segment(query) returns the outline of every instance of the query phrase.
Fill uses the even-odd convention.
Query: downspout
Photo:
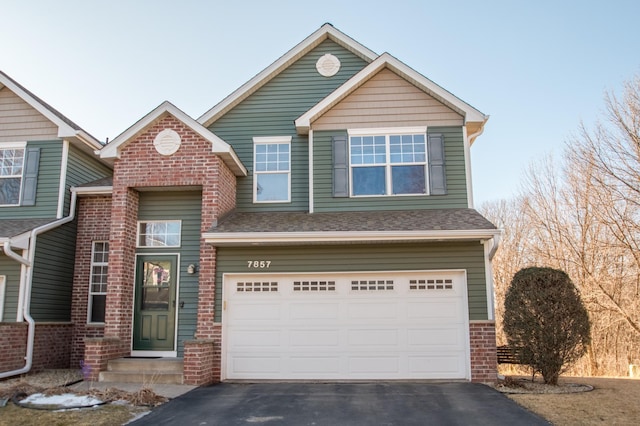
[[[491,239],[484,242],[485,252],[485,276],[486,284],[487,306],[488,320],[495,320],[495,298],[493,274],[492,260],[499,246],[501,239],[501,233],[496,233]]]
[[[0,372],[0,379],[26,373],[31,370],[33,359],[33,352],[35,340],[35,322],[30,313],[30,307],[33,272],[33,265],[35,257],[36,237],[43,233],[56,228],[74,220],[75,218],[77,194],[72,190],[71,195],[70,210],[68,216],[33,229],[30,234],[30,240],[27,259],[12,251],[10,245],[10,241],[4,242],[4,253],[9,257],[19,262],[26,269],[25,273],[26,277],[24,281],[24,296],[22,309],[24,318],[28,324],[27,346],[25,360],[25,364],[22,368],[5,372]]]

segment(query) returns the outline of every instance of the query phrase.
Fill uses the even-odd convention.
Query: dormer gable
[[[435,100],[442,105],[451,116],[459,115],[469,134],[474,134],[480,132],[489,117],[406,65],[388,53],[384,53],[355,75],[332,93],[295,120],[296,129],[299,134],[308,134],[314,122],[334,108],[341,102],[365,85],[381,73],[387,70],[398,76],[430,98]],[[425,97],[424,101],[429,101]],[[376,126],[380,126],[379,122]]]

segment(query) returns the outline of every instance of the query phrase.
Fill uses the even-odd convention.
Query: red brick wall
[[[496,342],[495,321],[472,321],[470,324],[470,344],[471,366],[471,381],[490,384],[496,382],[497,378],[497,355]]]
[[[70,366],[77,369],[84,357],[84,339],[102,337],[104,333],[104,325],[87,325],[88,314],[87,316],[90,279],[90,271],[92,248],[93,241],[109,241],[111,206],[111,196],[99,196],[95,197],[83,197],[79,198],[77,215],[78,221],[76,251],[72,300],[72,314],[71,318],[74,325],[72,338]]]
[[[61,368],[70,368],[71,343],[73,328],[72,323],[36,323],[35,336],[32,371],[39,371],[44,369]]]
[[[44,369],[59,368],[68,368],[70,359],[72,326],[70,323],[36,323],[33,356],[32,371],[36,372]],[[24,368],[27,343],[27,323],[0,323],[0,371],[9,371]]]
[[[27,323],[0,323],[0,371],[9,371],[18,369],[23,367],[25,363],[27,332]]]

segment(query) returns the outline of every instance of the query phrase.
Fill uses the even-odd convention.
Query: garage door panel
[[[349,372],[360,376],[364,375],[368,377],[381,374],[385,375],[392,374],[400,374],[400,361],[399,356],[373,356],[351,356],[348,358]]]
[[[411,373],[416,375],[427,376],[424,378],[438,378],[449,379],[460,378],[460,375],[465,369],[460,357],[451,357],[450,354],[446,354],[432,355],[417,355],[409,356],[409,368]]]
[[[281,358],[278,356],[269,357],[261,356],[241,356],[241,355],[233,358],[231,365],[231,370],[236,377],[241,378],[246,378],[262,376],[276,374],[282,370]]]
[[[355,346],[359,347],[365,346],[373,348],[390,346],[395,347],[399,344],[399,331],[396,329],[379,329],[372,328],[368,329],[348,329],[348,346],[351,347]]]
[[[302,330],[291,330],[290,335],[290,346],[298,348],[300,347],[321,348],[329,348],[334,350],[339,346],[340,336],[340,330],[336,329],[304,329]]]
[[[458,300],[450,298],[444,298],[436,301],[428,300],[418,302],[416,301],[409,301],[407,304],[407,317],[411,319],[419,319],[423,318],[428,319],[441,319],[447,321],[454,319],[459,318],[460,304]]]
[[[428,273],[415,273],[262,275],[226,277],[223,288],[226,308],[223,313],[224,379],[314,380],[423,379],[468,379],[468,324],[466,306],[466,284],[463,272]],[[428,289],[431,283],[443,282],[440,289]]]
[[[280,330],[269,329],[265,330],[255,329],[235,329],[233,336],[229,336],[229,347],[235,349],[251,348],[274,347],[282,347],[282,331]]]
[[[229,311],[228,314],[230,316],[229,320],[235,323],[246,322],[259,322],[282,319],[282,307],[281,302],[264,301],[263,303],[258,302],[252,303],[235,303]]]
[[[414,349],[418,347],[425,349],[432,348],[431,347],[452,349],[463,350],[464,346],[464,333],[462,333],[459,327],[441,327],[437,328],[433,327],[426,328],[412,328],[407,331],[407,345]]]
[[[337,320],[339,316],[339,304],[336,302],[325,303],[321,302],[315,304],[310,302],[305,303],[295,302],[291,302],[289,317],[293,320],[330,320],[332,319]]]
[[[291,372],[300,378],[304,378],[311,379],[317,377],[325,377],[329,376],[334,377],[340,373],[340,357],[334,355],[332,356],[290,356],[288,359],[288,365]]]
[[[397,317],[398,313],[398,308],[397,303],[390,302],[386,303],[382,302],[377,303],[355,302],[348,305],[348,313],[349,319],[355,320],[386,319],[393,319]]]

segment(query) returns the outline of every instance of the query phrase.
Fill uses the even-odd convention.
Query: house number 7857
[[[272,261],[266,260],[248,260],[247,263],[247,267],[251,269],[265,269],[270,268],[271,262]]]

